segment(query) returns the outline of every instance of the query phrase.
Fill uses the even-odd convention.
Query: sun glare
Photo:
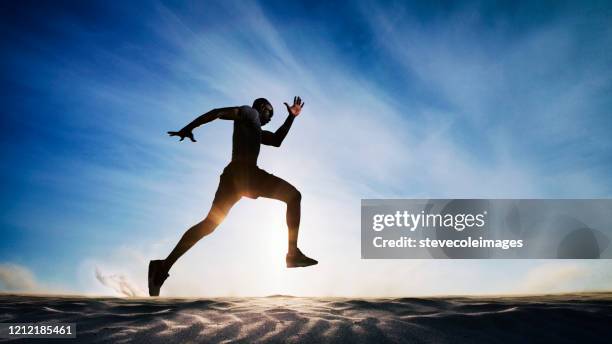
[[[266,295],[279,294],[286,294],[286,280],[285,255],[287,251],[287,238],[288,232],[285,220],[285,206],[273,206],[270,204],[266,204],[259,208],[257,223],[258,231],[255,240],[258,252],[258,274],[260,278],[258,282],[260,286],[262,294]]]

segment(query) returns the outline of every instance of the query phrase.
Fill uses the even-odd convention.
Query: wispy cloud
[[[0,266],[0,289],[7,291],[31,292],[38,291],[41,289],[32,272],[27,268],[20,265],[9,263],[2,263]]]
[[[605,260],[596,261],[565,260],[561,261],[547,261],[527,269],[523,277],[519,280],[514,290],[517,292],[530,293],[552,293],[582,291],[598,291],[609,290],[612,286],[612,273],[610,269],[610,264]]]

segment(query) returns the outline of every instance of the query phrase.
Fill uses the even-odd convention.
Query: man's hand
[[[169,136],[179,136],[180,138],[180,140],[178,141],[183,141],[185,137],[189,138],[192,142],[196,142],[196,141],[191,130],[181,129],[181,130],[177,132],[175,131],[168,131]]]
[[[303,103],[300,97],[296,96],[295,98],[294,96],[294,101],[292,106],[290,106],[285,102],[284,104],[287,108],[288,112],[292,115],[297,117],[301,112],[301,110],[305,104],[306,103]]]

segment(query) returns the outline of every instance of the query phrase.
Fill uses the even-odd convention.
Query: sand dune
[[[583,294],[516,297],[486,297],[400,298],[376,299],[305,298],[281,296],[257,298],[179,299],[61,297],[0,294],[0,322],[33,322],[52,321],[77,323],[77,339],[65,340],[71,342],[139,342],[143,343],[222,342],[299,342],[308,343],[331,342],[384,343],[407,342],[466,343],[475,342],[497,343],[514,342],[553,342],[570,343],[579,342],[610,343],[612,335],[612,292]],[[27,341],[19,338],[10,342]]]

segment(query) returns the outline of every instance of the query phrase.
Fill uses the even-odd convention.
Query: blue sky
[[[294,183],[304,194],[301,245],[305,252],[322,260],[318,268],[299,272],[282,270],[285,234],[283,205],[267,200],[241,201],[218,231],[198,244],[174,269],[167,290],[172,295],[285,294],[314,295],[370,295],[547,291],[553,285],[560,290],[599,289],[612,286],[609,264],[604,261],[363,261],[359,259],[359,202],[360,198],[493,197],[523,198],[536,197],[595,198],[611,196],[612,65],[612,7],[605,2],[355,2],[342,4],[325,2],[147,2],[143,3],[7,2],[1,5],[2,53],[2,175],[0,265],[4,288],[67,292],[112,293],[111,287],[123,281],[144,290],[146,261],[166,256],[184,230],[206,214],[221,172],[231,153],[231,124],[217,121],[196,131],[197,144],[178,143],[164,135],[165,131],[178,129],[203,112],[216,107],[248,104],[261,95],[271,100],[278,114],[269,125],[274,128],[282,123],[282,102],[300,94],[307,104],[281,149],[263,148],[259,166]],[[96,269],[107,283],[106,287],[94,278]]]

